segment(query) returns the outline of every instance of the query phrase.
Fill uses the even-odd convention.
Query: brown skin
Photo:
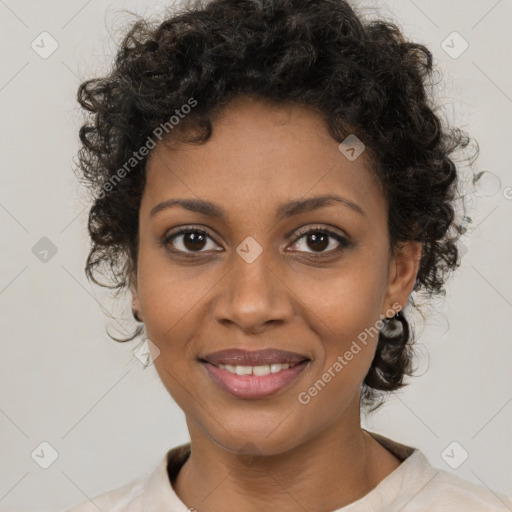
[[[133,305],[146,325],[147,336],[161,350],[154,363],[162,382],[185,414],[193,451],[172,486],[182,501],[199,512],[279,510],[285,512],[330,511],[362,498],[401,463],[360,428],[360,387],[374,356],[378,337],[369,338],[367,345],[305,406],[298,401],[298,394],[309,389],[362,332],[376,323],[395,303],[405,305],[414,285],[421,253],[421,244],[410,241],[390,252],[387,225],[387,206],[380,184],[367,167],[366,153],[351,162],[342,155],[318,113],[303,107],[277,106],[245,97],[232,101],[213,122],[213,135],[205,145],[174,144],[172,148],[161,143],[152,151],[147,167],[147,181],[140,209],[140,241],[138,267],[132,286]],[[253,350],[276,348],[304,354],[312,360],[292,385],[265,399],[239,399],[228,394],[214,384],[197,358],[213,351],[237,347]],[[337,193],[362,207],[364,215],[340,203],[276,221],[276,207],[287,200]],[[227,222],[177,207],[164,209],[151,218],[149,212],[157,203],[172,198],[199,198],[219,204],[228,212]],[[175,228],[190,224],[209,233],[202,245],[181,233],[167,247],[195,255],[190,259],[170,252],[158,243]],[[337,253],[340,242],[330,237],[320,249],[309,236],[297,235],[298,228],[318,226],[346,236],[351,244]],[[250,235],[264,250],[250,265],[235,250]],[[325,259],[311,259],[311,254],[326,254]]]

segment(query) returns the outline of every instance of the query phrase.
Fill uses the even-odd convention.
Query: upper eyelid
[[[334,235],[339,237],[348,239],[348,235],[338,228],[330,227],[332,226],[327,226],[317,225],[313,224],[313,225],[308,226],[294,230],[291,235],[297,234],[297,239],[311,232],[325,232],[332,236]]]
[[[335,239],[341,247],[346,247],[350,245],[349,237],[336,231],[332,228],[328,227],[314,226],[297,230],[293,232],[298,234],[291,240],[292,244],[295,244],[305,236],[308,234],[318,232],[322,233],[326,233],[328,237]],[[316,253],[319,255],[324,254],[335,253],[338,249],[328,251],[319,253]]]
[[[185,225],[177,227],[175,231],[170,230],[174,232],[168,232],[164,234],[163,239],[168,239],[178,235],[183,235],[189,232],[201,232],[205,234],[211,238],[216,243],[218,243],[216,239],[216,235],[212,235],[210,230],[208,228],[201,226],[191,226]]]

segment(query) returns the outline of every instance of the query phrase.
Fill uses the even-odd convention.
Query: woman
[[[422,451],[360,428],[360,410],[378,408],[386,394],[400,388],[412,370],[412,335],[407,317],[417,294],[440,294],[448,274],[458,266],[457,240],[466,228],[457,210],[458,175],[450,154],[469,145],[467,134],[443,127],[425,93],[432,70],[432,55],[424,46],[406,41],[396,25],[381,21],[363,22],[347,2],[339,0],[215,0],[188,8],[155,26],[141,19],[124,39],[110,75],[81,84],[78,102],[93,116],[81,129],[80,171],[95,196],[88,223],[93,246],[85,268],[91,280],[101,264],[110,265],[117,288],[131,290],[134,318],[142,324],[126,342],[146,332],[153,363],[165,387],[184,412],[192,442],[169,449],[153,472],[70,510],[74,512],[104,511],[348,511],[507,510],[512,500],[431,466]]]

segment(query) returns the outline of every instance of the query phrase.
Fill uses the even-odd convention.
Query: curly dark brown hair
[[[428,93],[434,71],[431,52],[424,45],[407,41],[396,24],[382,19],[366,21],[344,0],[199,0],[182,6],[163,21],[153,22],[140,17],[131,25],[120,46],[109,76],[84,81],[78,89],[78,101],[89,115],[79,134],[82,145],[78,155],[79,178],[94,195],[87,226],[92,242],[85,269],[87,277],[99,285],[118,291],[128,290],[137,265],[139,207],[145,183],[148,141],[161,138],[163,125],[167,136],[175,136],[188,143],[201,144],[210,139],[213,116],[235,96],[250,95],[275,103],[312,107],[323,117],[332,137],[340,142],[352,132],[365,143],[374,171],[384,186],[388,207],[388,223],[391,248],[401,241],[413,240],[423,242],[420,266],[411,302],[417,308],[413,295],[422,292],[429,297],[443,293],[447,275],[459,265],[457,242],[466,229],[467,217],[459,221],[456,215],[460,181],[452,153],[469,145],[472,140],[463,130],[448,127]],[[396,318],[403,326],[402,332],[394,336],[381,331],[373,363],[364,381],[360,402],[375,409],[382,403],[382,397],[404,385],[404,375],[412,375],[413,332],[403,313]],[[94,275],[103,266],[111,271],[110,285],[98,281]],[[116,341],[131,341],[144,331],[140,324],[131,336]],[[179,116],[179,130],[173,130],[172,116]]]

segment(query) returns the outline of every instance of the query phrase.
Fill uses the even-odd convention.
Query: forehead
[[[275,203],[322,194],[337,193],[377,214],[386,206],[380,184],[371,170],[365,152],[351,162],[338,148],[339,143],[331,137],[322,117],[312,109],[300,106],[270,104],[262,100],[244,97],[233,100],[212,119],[213,134],[206,143],[198,145],[181,143],[172,140],[159,144],[152,150],[146,166],[147,176],[142,207],[148,213],[157,203],[174,197],[203,198],[226,205],[226,209],[246,208],[264,203],[271,207]]]

